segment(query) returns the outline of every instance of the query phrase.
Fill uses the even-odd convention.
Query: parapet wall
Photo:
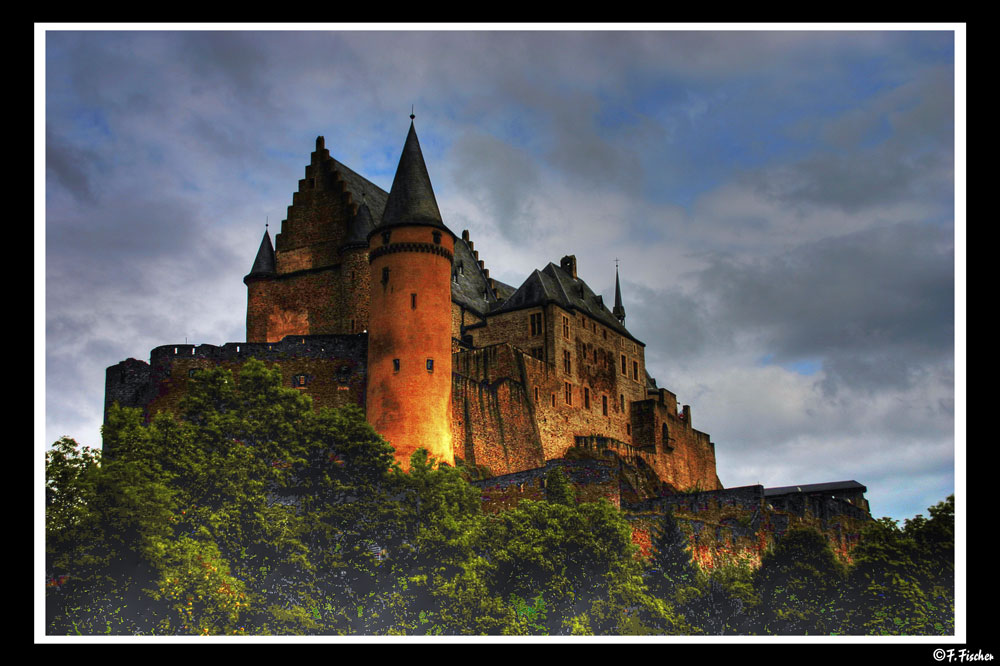
[[[106,369],[105,410],[116,402],[122,406],[142,408],[147,419],[159,411],[177,411],[196,370],[222,367],[231,370],[237,378],[242,365],[253,357],[269,365],[279,363],[284,385],[301,390],[312,397],[316,407],[337,407],[349,404],[364,405],[367,364],[367,334],[320,336],[289,336],[276,343],[228,343],[221,346],[181,344],[160,346],[152,349],[149,364],[131,358]]]
[[[693,558],[704,570],[730,564],[759,566],[763,554],[777,543],[789,529],[799,526],[813,527],[825,535],[832,549],[842,561],[850,562],[850,552],[860,541],[860,532],[865,523],[871,520],[870,514],[846,500],[812,493],[796,493],[780,496],[787,501],[773,502],[774,498],[766,496],[763,486],[756,485],[714,491],[676,494],[627,504],[622,507],[633,527],[633,541],[648,555],[661,516],[666,509],[672,511],[679,525],[688,537]]]

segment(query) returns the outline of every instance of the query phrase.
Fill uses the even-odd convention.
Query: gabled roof
[[[452,268],[452,300],[465,308],[483,316],[496,308],[516,290],[512,287],[494,279],[494,290],[489,289],[488,281],[473,252],[464,238],[456,238]]]
[[[868,488],[856,481],[851,480],[849,481],[844,481],[781,487],[769,488],[764,489],[764,496],[772,496],[799,493],[829,493],[846,490],[866,492]]]
[[[388,197],[388,193],[334,158],[330,157],[333,167],[340,175],[347,192],[351,193],[353,201],[357,203],[366,203],[369,208],[373,222],[381,219]]]
[[[614,316],[603,303],[603,299],[594,293],[582,279],[573,277],[560,266],[550,263],[544,269],[533,271],[515,292],[506,299],[490,314],[506,312],[553,303],[568,311],[576,311],[588,316],[605,326],[640,344],[644,344],[633,336],[627,330]]]

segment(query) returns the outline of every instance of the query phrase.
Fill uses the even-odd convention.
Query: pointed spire
[[[268,275],[272,275],[276,273],[276,265],[275,254],[267,228],[266,227],[259,249],[248,277],[254,277]]]
[[[412,120],[379,228],[383,228],[405,224],[420,224],[438,227],[447,230],[442,220]]]
[[[626,314],[625,316],[625,310],[622,303],[619,274],[618,272],[617,259],[616,262],[616,277],[615,300],[615,304],[612,313],[623,326]]]

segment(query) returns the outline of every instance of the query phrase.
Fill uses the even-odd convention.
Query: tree
[[[839,604],[840,593],[846,576],[845,568],[836,558],[825,537],[815,529],[799,526],[786,532],[774,549],[765,554],[754,580],[761,602],[763,613],[763,629],[766,633],[786,635],[829,635],[838,631],[842,620]]]
[[[954,495],[929,509],[930,520],[919,515],[905,522],[902,529],[891,518],[883,518],[870,524],[863,530],[860,544],[852,551],[853,563],[850,569],[847,589],[849,633],[873,635],[945,635],[954,633]]]

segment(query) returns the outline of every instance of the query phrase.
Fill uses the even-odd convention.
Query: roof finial
[[[411,112],[410,116],[411,122],[415,117],[413,110],[413,106],[411,103]]]
[[[266,216],[266,221],[265,226],[266,230],[268,229],[269,225],[269,216]]]

